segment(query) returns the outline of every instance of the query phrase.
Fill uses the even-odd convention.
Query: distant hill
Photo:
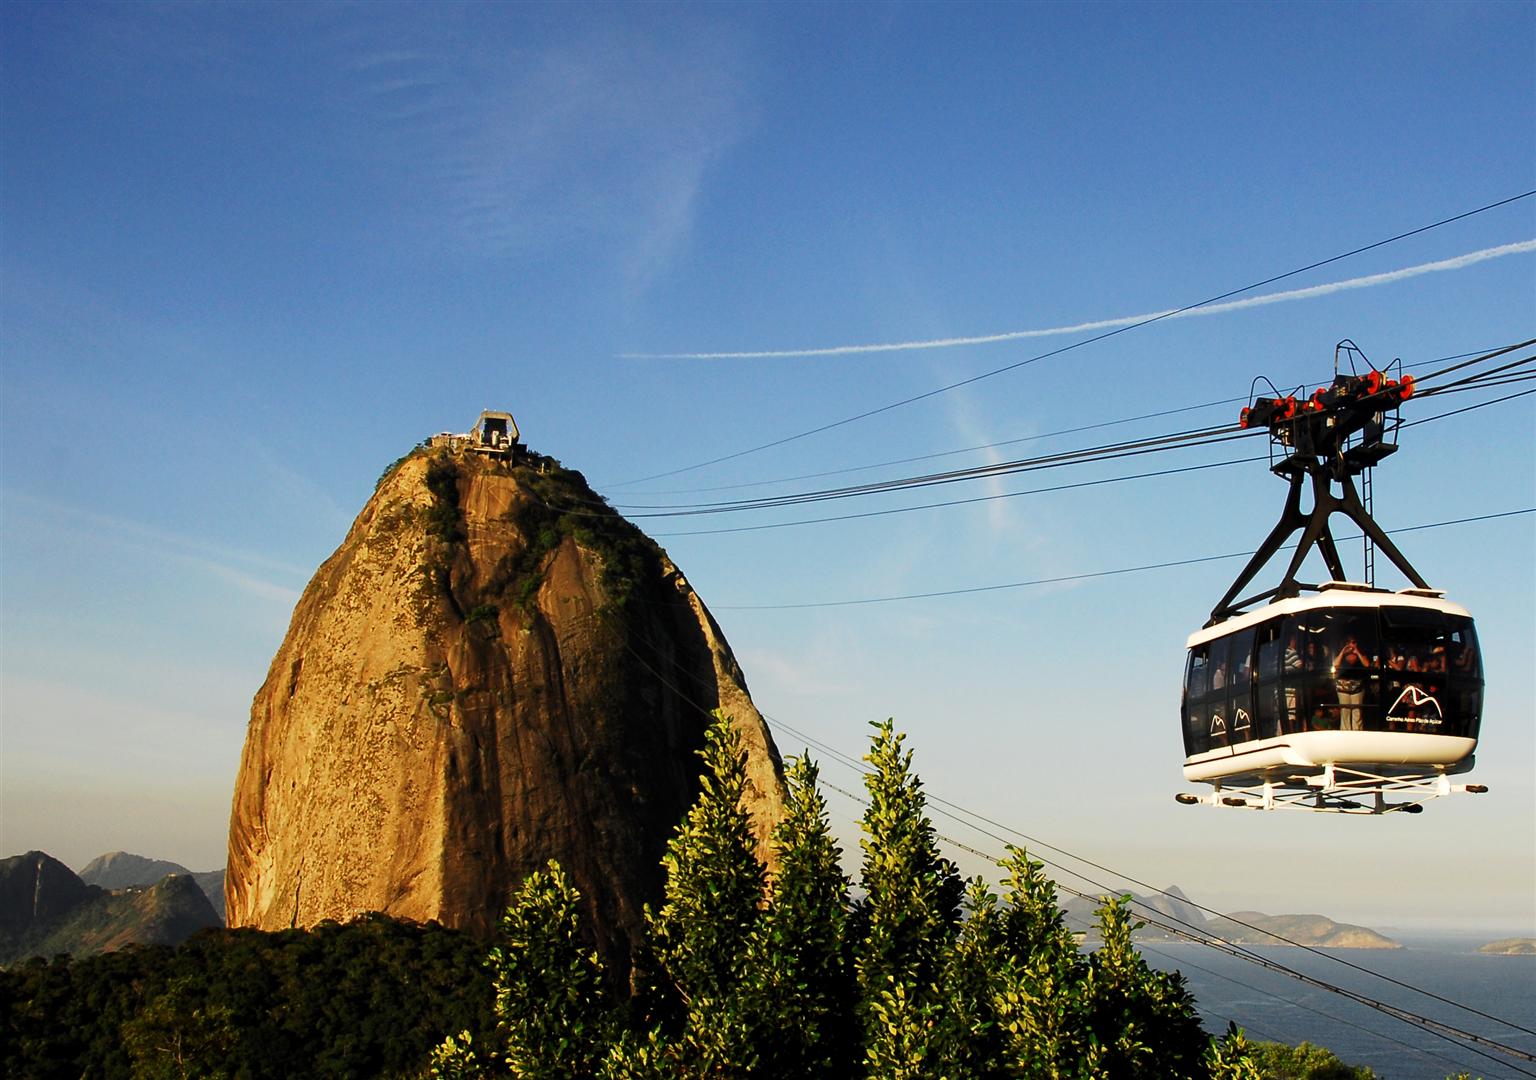
[[[79,956],[114,950],[131,943],[176,945],[200,929],[222,924],[199,884],[188,874],[170,874],[151,886],[109,890],[85,882],[64,864],[40,851],[0,860],[0,964],[9,964],[27,957],[68,953]]]
[[[0,860],[0,957],[4,957],[12,947],[45,927],[63,919],[70,912],[104,894],[104,890],[86,884],[65,865],[40,851],[33,852]]]
[[[1299,945],[1334,948],[1402,948],[1400,944],[1368,928],[1338,922],[1321,915],[1270,915],[1252,911],[1236,912],[1226,918],[1208,917],[1176,886],[1170,886],[1166,893],[1147,896],[1132,894],[1132,909],[1137,918],[1213,934],[1234,943],[1246,945]],[[1063,906],[1070,927],[1093,936],[1095,903],[1072,897]],[[1138,942],[1173,941],[1182,939],[1178,933],[1148,924],[1133,935]]]
[[[221,869],[207,872],[194,872],[191,876],[201,888],[222,925],[226,924],[224,901],[224,883],[225,871]]]
[[[1259,912],[1246,911],[1233,913],[1230,919],[1212,920],[1209,929],[1230,941],[1247,945],[1299,944],[1317,947],[1340,948],[1390,949],[1402,948],[1401,944],[1369,928],[1335,922],[1325,916],[1315,914],[1270,916]]]
[[[169,874],[189,875],[192,871],[177,863],[165,860],[153,859],[121,851],[117,851],[102,855],[91,861],[78,875],[85,883],[111,890],[137,886],[146,886],[154,884]]]
[[[1485,954],[1504,955],[1536,955],[1536,938],[1510,938],[1491,942],[1480,947],[1478,951]]]
[[[223,870],[194,872],[177,863],[119,851],[102,855],[91,861],[78,875],[85,883],[111,890],[154,885],[170,874],[191,876],[203,891],[222,925],[224,921]]]

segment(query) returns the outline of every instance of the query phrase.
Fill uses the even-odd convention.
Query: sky
[[[528,444],[574,468],[664,545],[717,616],[786,755],[814,748],[830,786],[856,792],[859,778],[823,748],[858,757],[876,720],[895,717],[930,793],[1115,871],[1222,908],[1318,913],[1365,924],[1536,933],[1536,514],[1535,396],[1412,427],[1375,479],[1375,515],[1389,530],[1503,513],[1504,517],[1398,535],[1414,565],[1478,617],[1489,685],[1475,780],[1491,791],[1441,800],[1416,817],[1262,814],[1183,806],[1178,701],[1185,645],[1241,566],[1233,559],[1100,577],[1077,576],[1253,550],[1278,516],[1285,487],[1257,462],[1029,495],[1035,487],[1226,461],[1259,452],[1248,443],[790,510],[649,518],[643,505],[694,503],[878,479],[1230,423],[1259,375],[1286,387],[1331,379],[1336,342],[1353,339],[1375,363],[1421,364],[1536,337],[1536,198],[1523,198],[1146,326],[1132,319],[1197,303],[1536,189],[1536,8],[1526,4],[7,5],[0,12],[0,845],[6,855],[40,847],[75,867],[118,848],[208,870],[223,863],[231,791],[251,703],[307,578],[340,541],[383,468],[430,432],[467,429],[482,408],[511,409]],[[1494,398],[1515,388],[1408,403],[1407,420]],[[984,496],[1010,497],[819,524],[802,519]],[[868,604],[796,607],[1050,579],[1050,584]],[[859,805],[829,788],[834,821],[853,850]],[[1002,843],[939,817],[939,831],[989,853]],[[1053,433],[1175,409],[1189,411],[1063,435]],[[881,463],[1018,440],[923,462]],[[967,873],[985,861],[954,848]]]

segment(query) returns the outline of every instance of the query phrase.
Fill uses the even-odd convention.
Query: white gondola
[[[1487,789],[1449,779],[1472,768],[1481,719],[1483,674],[1472,615],[1427,584],[1370,516],[1351,480],[1394,451],[1395,409],[1414,391],[1411,377],[1399,383],[1372,369],[1368,376],[1342,376],[1298,407],[1296,397],[1259,398],[1243,415],[1243,425],[1267,425],[1280,458],[1270,468],[1291,483],[1282,518],[1214,610],[1207,626],[1188,637],[1182,713],[1185,779],[1212,785],[1209,794],[1178,794],[1179,802],[1266,809],[1293,808],[1350,813],[1417,812],[1428,798]],[[1395,592],[1346,581],[1327,521],[1334,512],[1346,515],[1415,586]],[[1243,600],[1235,598],[1298,530],[1302,535],[1280,585]],[[1305,557],[1315,546],[1336,579],[1320,586],[1304,586],[1295,579]],[[1301,495],[1311,480],[1313,509],[1301,512]]]
[[[1448,778],[1471,769],[1480,724],[1483,677],[1471,613],[1428,589],[1393,592],[1331,582],[1315,594],[1278,601],[1189,636],[1183,709],[1185,779],[1213,784],[1213,793],[1195,801],[1266,808],[1285,806],[1365,812],[1409,808],[1426,798],[1472,788],[1450,785]],[[1350,803],[1363,794],[1371,796],[1364,807]],[[1387,794],[1412,800],[1387,805]]]

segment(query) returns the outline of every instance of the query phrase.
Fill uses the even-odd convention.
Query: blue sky
[[[119,847],[206,868],[222,862],[228,802],[250,704],[304,581],[337,544],[384,466],[429,432],[466,427],[485,406],[514,410],[529,444],[581,470],[616,503],[684,502],[806,487],[806,482],[699,492],[1007,440],[1244,395],[1256,374],[1287,384],[1327,379],[1338,339],[1410,364],[1536,337],[1536,199],[1527,199],[1257,290],[1261,295],[1347,282],[1356,286],[1147,326],[876,417],[707,468],[632,484],[1017,362],[1088,333],[901,350],[700,360],[676,354],[788,352],[1057,328],[1173,309],[1536,187],[1536,12],[1528,5],[7,5],[0,15],[0,447],[1,841],[7,855],[39,846],[75,865]],[[1536,927],[1536,583],[1533,515],[1404,535],[1413,562],[1479,617],[1491,683],[1476,777],[1493,790],[1392,819],[1233,814],[1180,807],[1177,695],[1183,645],[1238,569],[1230,562],[966,596],[866,606],[754,611],[754,606],[866,598],[1086,573],[1253,548],[1278,514],[1284,486],[1254,465],[860,520],[709,536],[686,532],[807,515],[644,520],[715,610],[767,715],[857,755],[873,719],[896,716],[931,791],[1066,848],[1221,906],[1314,911],[1376,923]],[[1375,483],[1378,518],[1390,528],[1536,507],[1531,397],[1415,428]],[[1231,421],[1231,405],[941,460],[962,464]],[[965,486],[962,497],[1131,472],[1123,464]],[[1148,469],[1236,457],[1218,449],[1155,458]],[[828,760],[826,779],[850,787],[857,779]],[[844,828],[859,808],[833,795]]]

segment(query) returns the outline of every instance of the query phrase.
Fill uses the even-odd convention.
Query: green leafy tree
[[[680,1076],[753,1076],[762,1061],[762,1043],[772,1032],[763,1011],[766,996],[761,938],[767,873],[757,858],[744,798],[746,791],[746,754],[728,717],[718,711],[700,753],[705,763],[699,796],[682,826],[669,842],[662,861],[666,876],[664,904],[646,916],[652,947],[666,984],[675,994],[683,1012],[680,1028],[666,1054]]]
[[[981,878],[969,881],[964,904],[967,914],[946,956],[940,992],[946,1004],[936,1031],[937,1060],[949,1063],[949,1076],[985,1078],[1003,1076],[1004,1042],[997,1006],[999,978],[1011,959],[1007,951],[1004,915],[997,897]]]
[[[1100,1056],[1100,1066],[1111,1075],[1190,1077],[1204,1071],[1204,1055],[1209,1041],[1199,1022],[1193,1000],[1179,974],[1152,970],[1132,945],[1132,933],[1143,924],[1133,920],[1129,910],[1130,896],[1106,899],[1098,911],[1101,945],[1089,958],[1086,986],[1088,1022]]]
[[[464,1031],[456,1035],[450,1035],[431,1052],[427,1074],[435,1080],[479,1080],[486,1075],[486,1068],[477,1055],[473,1045],[472,1033]]]
[[[133,1059],[133,1076],[146,1080],[186,1080],[194,1077],[215,1080],[229,1076],[227,1065],[238,1038],[231,1009],[227,1005],[207,1003],[205,995],[192,979],[183,977],[171,981],[165,991],[148,1002],[139,1014],[122,1026],[123,1044]]]
[[[1030,859],[1023,850],[1011,847],[1001,865],[1007,874],[1001,924],[1003,933],[1002,954],[994,982],[993,1003],[1002,1044],[1002,1063],[1008,1075],[1049,1080],[1087,1075],[1093,1048],[1089,1040],[1088,999],[1086,992],[1087,964],[1065,922],[1054,885],[1039,861]]]
[[[1295,1046],[1271,1042],[1261,1042],[1253,1045],[1253,1059],[1261,1076],[1268,1080],[1374,1080],[1376,1074],[1367,1067],[1358,1067],[1347,1065],[1328,1049],[1305,1042]]]
[[[1228,1032],[1223,1038],[1210,1040],[1205,1059],[1206,1071],[1211,1080],[1264,1080],[1253,1060],[1253,1047],[1247,1041],[1242,1030],[1229,1023]]]
[[[595,950],[582,938],[579,923],[580,895],[553,859],[545,870],[528,876],[501,923],[502,940],[489,954],[495,977],[495,1007],[504,1044],[502,1056],[512,1076],[531,1080],[555,1080],[596,1075],[613,1041],[613,1008],[605,989],[603,969]]]
[[[959,925],[963,883],[953,863],[940,855],[919,779],[911,772],[911,753],[888,721],[875,725],[871,751],[865,758],[874,768],[864,779],[871,800],[862,821],[862,880],[867,894],[856,910],[859,938],[856,948],[856,970],[861,991],[866,1064],[870,1077],[897,1078],[936,1075],[943,1044],[935,1039],[945,1004],[939,989],[947,951]]]
[[[849,886],[840,866],[841,852],[832,835],[826,805],[817,788],[819,772],[815,763],[804,757],[789,760],[786,770],[787,799],[784,816],[772,837],[779,864],[762,924],[764,973],[768,987],[767,1013],[779,1034],[767,1043],[766,1072],[783,1080],[850,1075],[858,1059],[859,1037],[854,1007],[857,991],[848,944]]]

